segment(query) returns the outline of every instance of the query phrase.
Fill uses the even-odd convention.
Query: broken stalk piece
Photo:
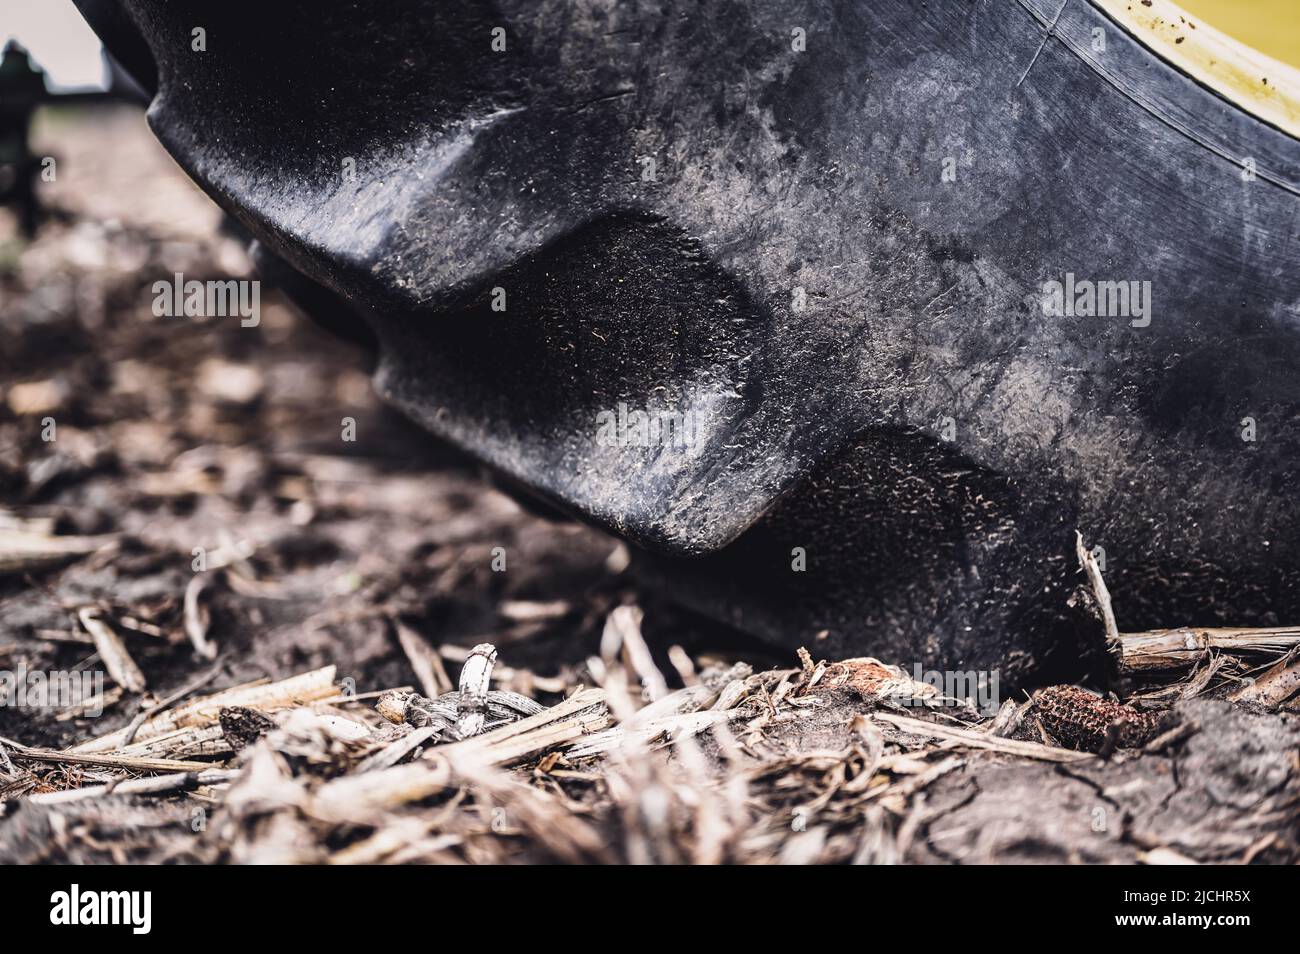
[[[1189,669],[1213,651],[1236,655],[1257,653],[1280,655],[1300,645],[1300,627],[1268,628],[1226,628],[1180,627],[1172,629],[1120,634],[1116,643],[1120,669],[1123,674],[1130,674]]]
[[[462,669],[459,682],[460,691],[457,706],[458,717],[455,728],[457,737],[465,739],[478,734],[484,729],[491,672],[497,657],[497,651],[491,643],[481,643],[473,648]]]
[[[1118,629],[1109,592],[1098,563],[1085,544],[1081,533],[1076,530],[1076,552],[1081,567],[1087,576],[1104,623],[1108,644],[1117,657],[1121,675],[1179,671],[1192,668],[1215,650],[1231,655],[1258,654],[1282,655],[1300,646],[1300,627],[1224,628],[1189,626],[1124,634]]]
[[[510,691],[488,689],[497,652],[493,644],[483,643],[475,647],[466,658],[460,677],[460,688],[432,699],[407,690],[395,690],[383,693],[376,704],[377,711],[390,722],[435,730],[431,737],[437,743],[468,739],[487,731],[541,712],[544,707],[533,699]]]

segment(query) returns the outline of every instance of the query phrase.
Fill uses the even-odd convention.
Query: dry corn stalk
[[[92,607],[84,607],[78,611],[78,617],[82,625],[91,636],[97,651],[111,678],[129,693],[142,693],[146,687],[145,677],[130,655],[120,637],[98,615],[98,611]]]
[[[1300,692],[1300,664],[1293,653],[1272,666],[1256,679],[1249,681],[1229,697],[1233,702],[1253,702],[1268,708],[1276,708],[1289,698]]]
[[[458,717],[455,728],[457,736],[462,739],[473,737],[482,731],[486,718],[488,693],[490,685],[491,672],[497,657],[497,651],[491,643],[480,643],[473,648],[462,669],[460,677],[457,710]]]
[[[506,764],[564,743],[574,741],[605,728],[610,724],[605,692],[600,689],[585,689],[577,692],[556,706],[471,739],[438,748],[436,752],[446,757],[492,765]]]
[[[1235,655],[1259,653],[1282,654],[1300,645],[1300,627],[1268,628],[1216,628],[1181,627],[1172,629],[1120,634],[1117,643],[1120,669],[1124,675],[1189,669],[1213,651]]]
[[[0,574],[25,572],[50,566],[94,553],[113,542],[117,538],[109,536],[58,536],[26,528],[18,529],[0,527]]]
[[[268,711],[321,700],[334,695],[337,691],[334,685],[336,667],[332,665],[273,683],[257,682],[224,690],[162,713],[140,726],[134,739],[138,743],[183,728],[209,726],[217,723],[221,709],[233,706]],[[68,751],[78,753],[111,752],[123,746],[128,730],[123,729],[75,746]]]
[[[394,617],[392,623],[401,647],[409,662],[425,695],[431,698],[435,698],[452,690],[453,686],[438,654],[420,634]]]
[[[1002,752],[1034,759],[1056,762],[1070,762],[1093,758],[1093,754],[1048,746],[1039,743],[992,737],[978,730],[950,727],[917,719],[880,712],[871,714],[875,720],[886,722],[910,734],[958,742],[970,747]]]
[[[1086,548],[1082,535],[1076,531],[1076,548],[1078,559],[1088,578],[1103,619],[1108,643],[1117,657],[1121,675],[1129,675],[1179,671],[1191,668],[1215,651],[1231,655],[1254,654],[1282,655],[1300,645],[1300,627],[1246,628],[1183,627],[1122,634],[1118,629],[1109,592],[1096,560]]]

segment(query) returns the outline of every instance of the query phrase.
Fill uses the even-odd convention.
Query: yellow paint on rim
[[[1246,111],[1300,139],[1300,71],[1236,40],[1188,12],[1171,0],[1093,0],[1096,4],[1151,50],[1204,85],[1214,90]]]
[[[1243,43],[1279,61],[1300,69],[1300,4],[1295,0],[1175,0],[1179,5],[1198,18]]]

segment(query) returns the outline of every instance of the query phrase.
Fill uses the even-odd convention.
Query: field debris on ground
[[[538,862],[787,863],[940,861],[1106,859],[1247,861],[1260,856],[1294,859],[1299,792],[1294,761],[1300,730],[1274,723],[1262,734],[1245,711],[1209,701],[1151,715],[1070,686],[1044,690],[1022,705],[1008,699],[995,715],[967,721],[929,686],[876,659],[816,661],[804,651],[796,667],[755,672],[745,663],[702,668],[683,687],[670,691],[641,632],[639,608],[620,604],[607,617],[598,654],[586,664],[595,685],[574,684],[548,705],[493,685],[496,647],[480,643],[466,655],[458,687],[430,699],[404,685],[358,693],[338,684],[334,666],[172,700],[129,726],[62,750],[29,747],[6,738],[2,799],[17,806],[0,828],[0,852],[20,860],[104,860],[105,850],[138,860],[216,863]],[[1236,797],[1223,801],[1225,779],[1205,774],[1249,735],[1256,772],[1272,773],[1259,790],[1238,778]],[[1170,839],[1157,816],[1180,799],[1202,805],[1211,815]],[[1007,830],[1007,810],[1039,817],[1038,833]],[[1029,789],[1019,806],[986,797],[1009,786]],[[98,833],[130,826],[132,837],[109,849]],[[1041,825],[1055,814],[1083,812],[1084,819],[1059,817],[1054,838]],[[1090,839],[1072,842],[1070,831],[1083,827]],[[1198,729],[1214,721],[1214,740]]]

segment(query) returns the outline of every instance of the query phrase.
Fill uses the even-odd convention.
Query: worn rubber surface
[[[436,434],[468,449],[519,485],[643,546],[648,570],[690,603],[790,645],[815,639],[828,656],[852,652],[1018,673],[1076,668],[1097,629],[1066,603],[1075,584],[1074,529],[1102,547],[1122,626],[1291,622],[1300,617],[1300,510],[1294,493],[1300,392],[1300,144],[1170,68],[1087,2],[651,2],[341,3],[125,0],[158,72],[150,123],[175,158],[266,247],[320,287],[321,309],[361,316],[379,341],[381,392]],[[1150,282],[1150,318],[1045,316],[1042,286],[1070,275],[1091,281]],[[620,406],[694,414],[699,438],[692,446],[612,446],[598,439],[597,416]],[[206,51],[192,50],[193,28],[206,29]],[[506,311],[491,309],[495,288],[505,289]],[[505,29],[506,50],[492,51],[495,27]]]

